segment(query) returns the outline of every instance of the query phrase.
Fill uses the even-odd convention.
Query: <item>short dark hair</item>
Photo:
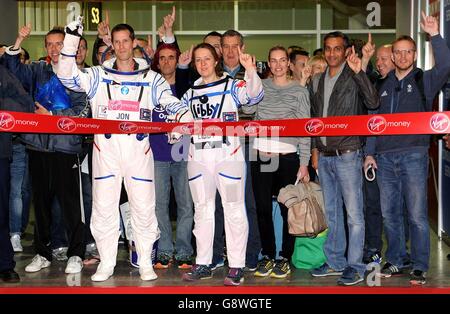
[[[161,50],[166,49],[171,50],[175,52],[176,56],[177,64],[178,62],[178,60],[181,53],[178,47],[173,44],[174,43],[170,44],[162,43],[156,50],[153,59],[153,61],[151,65],[151,69],[156,72],[160,73],[160,70],[158,69],[159,61],[159,57]]]
[[[239,32],[235,30],[228,30],[222,35],[221,40],[221,45],[223,45],[223,41],[225,37],[239,37],[240,43],[241,48],[244,43],[244,39],[243,35]]]
[[[402,35],[392,42],[392,52],[394,48],[394,45],[400,41],[407,41],[411,42],[414,46],[415,51],[417,49],[416,42],[415,43],[414,39],[407,35]]]
[[[55,26],[46,34],[44,39],[45,45],[46,43],[47,36],[57,34],[61,34],[63,37],[64,39],[65,35],[65,32],[63,28],[64,27],[56,26]]]
[[[289,58],[291,62],[291,63],[295,63],[296,57],[299,55],[309,57],[309,52],[302,50],[294,50],[289,54]]]
[[[133,41],[135,38],[135,34],[134,30],[130,25],[123,23],[115,25],[111,31],[111,38],[113,41],[114,34],[115,32],[122,31],[129,31],[130,35],[130,37]]]
[[[323,48],[319,48],[313,51],[313,56],[320,55],[323,53]]]
[[[219,37],[222,38],[222,34],[218,33],[220,32],[214,31],[212,31],[208,33],[203,37],[203,42],[207,37],[211,36],[215,37]]]
[[[223,72],[222,66],[221,65],[220,58],[217,53],[214,47],[211,45],[207,43],[201,43],[194,47],[192,54],[192,58],[194,65],[195,63],[195,53],[197,50],[202,48],[210,51],[217,64],[215,67],[215,71],[217,76],[220,77],[222,76]]]
[[[325,47],[325,42],[330,38],[342,38],[344,42],[344,48],[346,49],[350,46],[349,41],[349,40],[348,36],[343,33],[339,31],[333,31],[335,32],[331,32],[327,34],[326,34],[323,41]]]
[[[84,41],[86,45],[86,50],[88,47],[88,43],[85,37],[81,36],[80,40],[81,41],[79,42]]]

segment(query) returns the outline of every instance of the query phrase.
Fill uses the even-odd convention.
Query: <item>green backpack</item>
[[[323,246],[327,238],[328,229],[318,234],[315,238],[303,237],[296,237],[295,243],[294,250],[291,260],[293,265],[297,268],[304,269],[313,269],[319,267],[325,263],[326,259],[325,255],[323,251]]]

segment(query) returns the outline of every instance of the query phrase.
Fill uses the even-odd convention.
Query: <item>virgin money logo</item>
[[[15,121],[14,117],[10,114],[5,112],[1,113],[0,114],[0,130],[7,131],[11,130],[15,125]]]
[[[384,117],[380,116],[375,116],[370,118],[367,124],[367,127],[370,133],[371,132],[373,134],[381,134],[386,129],[387,125],[387,123]]]
[[[305,131],[310,134],[313,135],[318,135],[323,132],[324,128],[324,124],[321,120],[317,119],[312,119],[307,122],[305,126]]]
[[[66,133],[70,133],[74,132],[77,127],[75,121],[69,118],[60,118],[57,122],[57,126],[59,130]]]
[[[201,126],[197,124],[185,124],[180,126],[181,133],[190,135],[197,134],[201,133]]]
[[[125,133],[132,133],[137,131],[138,130],[138,126],[136,124],[129,122],[123,122],[119,124],[119,130]]]
[[[441,133],[446,132],[449,126],[449,119],[446,114],[442,113],[436,113],[431,117],[430,122],[430,126],[432,130],[438,133]]]
[[[260,126],[258,123],[251,122],[244,124],[244,129],[245,133],[249,135],[254,134],[254,135],[257,134]]]

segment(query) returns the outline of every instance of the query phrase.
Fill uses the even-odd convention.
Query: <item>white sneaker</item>
[[[10,239],[13,249],[14,252],[23,252],[23,248],[21,244],[21,238],[19,234],[13,234]]]
[[[28,272],[35,272],[39,271],[43,268],[46,268],[50,266],[51,264],[51,262],[49,261],[44,257],[38,254],[33,258],[31,263],[25,267],[25,271]]]
[[[67,263],[67,265],[65,269],[65,273],[70,274],[80,273],[83,267],[83,263],[80,257],[78,256],[74,256],[70,257]]]
[[[146,281],[154,280],[158,278],[152,267],[144,267],[146,268],[141,267],[139,270],[141,280]]]
[[[95,274],[91,276],[91,280],[95,282],[98,282],[105,281],[110,277],[113,275],[114,269],[113,267],[102,267],[100,263]]]

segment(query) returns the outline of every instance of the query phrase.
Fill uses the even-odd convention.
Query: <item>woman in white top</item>
[[[282,249],[279,253],[280,259],[274,261],[277,254],[272,216],[272,196],[278,194],[280,188],[300,180],[306,182],[310,181],[307,168],[310,154],[310,137],[275,137],[259,137],[255,139],[253,147],[257,156],[251,165],[253,185],[258,217],[258,223],[261,236],[262,251],[263,259],[259,262],[255,275],[262,277],[269,276],[277,278],[285,278],[290,272],[289,261],[293,252],[295,238],[288,233],[287,214],[287,209],[284,205],[280,204],[283,221],[283,232]],[[310,118],[310,103],[308,90],[296,81],[289,78],[288,74],[289,66],[289,59],[286,49],[280,46],[276,46],[270,49],[268,62],[272,77],[263,80],[264,98],[257,106],[255,120],[270,120]]]

